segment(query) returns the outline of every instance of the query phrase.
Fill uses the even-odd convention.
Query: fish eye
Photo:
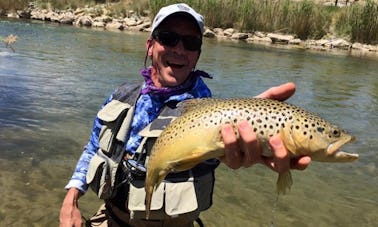
[[[339,129],[335,129],[331,132],[332,134],[332,136],[337,137],[341,136],[339,135],[341,134]]]

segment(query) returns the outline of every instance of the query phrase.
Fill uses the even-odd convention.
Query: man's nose
[[[177,44],[175,44],[177,45],[173,47],[174,51],[178,52],[176,53],[181,53],[185,52],[186,49],[185,48],[183,44],[183,41],[181,40],[179,40]]]

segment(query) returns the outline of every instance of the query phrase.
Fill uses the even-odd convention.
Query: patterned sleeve
[[[93,127],[88,144],[85,146],[81,156],[77,163],[76,167],[72,176],[68,183],[65,187],[66,190],[73,187],[79,189],[84,194],[88,189],[88,185],[86,182],[86,176],[88,169],[90,161],[97,151],[99,147],[99,135],[102,125],[102,121],[96,117],[94,121]],[[102,108],[108,103],[112,100],[113,96],[112,94],[105,102],[102,106]]]

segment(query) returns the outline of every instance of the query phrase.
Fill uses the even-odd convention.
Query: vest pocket
[[[117,140],[125,143],[125,139],[127,131],[126,129],[130,122],[131,116],[125,118],[128,110],[133,107],[128,104],[117,100],[113,100],[106,105],[98,112],[97,117],[103,122],[103,126],[101,129],[99,136],[99,146],[104,153],[110,156],[114,145],[114,141]]]
[[[138,211],[145,211],[145,196],[146,196],[144,184],[144,180],[135,180],[130,183],[129,195],[128,208],[129,210]],[[162,208],[164,203],[163,204],[164,192],[164,183],[162,182],[156,190],[154,190],[151,203],[151,210],[158,210]]]
[[[89,164],[88,173],[87,171],[86,179],[87,183],[100,199],[107,199],[111,198],[113,193],[114,183],[115,175],[117,170],[118,164],[108,157],[100,150],[92,157],[92,158]]]

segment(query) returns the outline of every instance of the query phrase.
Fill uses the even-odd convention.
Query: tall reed
[[[0,11],[4,10],[9,11],[17,10],[25,8],[30,1],[31,0],[0,0]]]
[[[350,7],[346,7],[341,10],[336,17],[335,27],[338,34],[341,35],[349,36],[350,40],[354,42],[358,42],[372,44],[378,44],[378,3],[371,0],[367,0],[365,4],[355,4]]]
[[[299,2],[295,2],[288,0],[278,0],[276,1],[264,0],[188,0],[186,2],[203,14],[206,20],[206,24],[212,27],[219,27],[223,28],[232,27],[245,31],[255,31],[257,30],[271,32],[279,31],[297,34],[301,38],[318,38],[327,33],[326,28],[329,23],[331,15],[322,13],[321,6],[316,4],[312,1],[306,0]],[[165,5],[183,1],[167,0],[150,0],[149,3],[152,15],[156,14],[158,9]]]

